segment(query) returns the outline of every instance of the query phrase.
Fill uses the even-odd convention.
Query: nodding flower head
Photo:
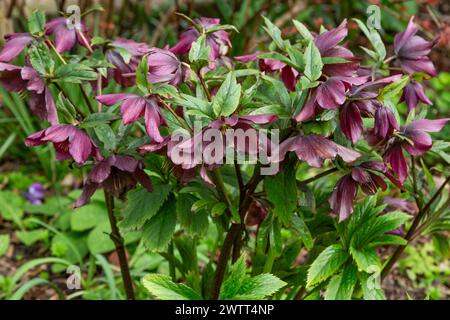
[[[431,76],[435,76],[437,73],[432,61],[429,59],[428,55],[435,44],[437,43],[438,39],[431,41],[427,41],[421,37],[416,35],[418,31],[417,26],[413,23],[414,17],[411,17],[406,30],[397,34],[394,39],[394,49],[396,56],[396,62],[402,69],[408,73],[421,72],[425,73]]]
[[[182,72],[181,63],[178,59],[173,53],[168,50],[161,49],[157,48],[151,48],[148,53],[148,65],[149,67],[148,80],[153,83],[168,83],[174,85],[178,85],[182,78]]]
[[[418,156],[422,155],[432,147],[432,137],[426,132],[438,132],[446,125],[450,118],[446,118],[442,119],[432,120],[423,119],[414,121],[407,125],[400,134],[404,139],[395,138],[388,146],[383,156],[384,161],[389,164],[397,176],[398,180],[403,184],[407,177],[407,165],[403,150],[414,156]]]
[[[158,130],[161,125],[166,125],[165,119],[163,117],[156,101],[153,97],[144,97],[133,94],[107,94],[105,95],[97,96],[96,100],[107,106],[111,106],[117,103],[121,103],[122,120],[124,124],[132,123],[138,120],[139,118],[144,117],[145,121],[145,127],[148,135],[157,142],[162,142],[163,138]]]
[[[22,52],[24,48],[28,46],[34,39],[29,33],[13,33],[5,35],[5,45],[3,49],[0,53],[0,62],[9,62],[12,60]]]
[[[227,32],[223,30],[219,30],[206,34],[206,44],[210,49],[210,60],[213,61],[217,59],[220,55],[224,55],[228,49],[232,46]],[[200,35],[199,31],[193,26],[190,26],[186,31],[181,34],[179,41],[175,46],[170,49],[170,51],[176,54],[183,54],[188,53],[190,49],[193,42],[195,42]],[[202,17],[194,20],[199,26],[205,30],[209,29],[220,24],[220,19]]]
[[[83,192],[81,196],[75,204],[75,207],[79,207],[84,205],[90,201],[90,199],[97,189],[102,188],[116,197],[121,198],[128,190],[135,188],[138,182],[150,192],[154,191],[150,177],[144,172],[143,168],[144,166],[142,162],[129,155],[112,155],[107,158],[97,162],[89,174],[85,183]]]
[[[409,112],[415,108],[419,102],[419,101],[427,105],[431,105],[432,103],[426,95],[423,87],[419,82],[415,81],[411,81],[404,89],[403,94],[400,101],[405,101],[406,104]]]
[[[60,125],[54,125],[44,130],[38,132],[26,138],[25,144],[28,146],[37,146],[49,142],[53,143],[55,148],[58,160],[72,159],[79,164],[84,164],[91,156],[100,161],[101,156],[97,147],[85,131],[73,125],[62,124]]]
[[[112,75],[115,81],[120,84],[126,86],[133,86],[135,83],[135,78],[134,74],[142,56],[149,51],[149,47],[145,44],[136,42],[132,40],[121,38],[111,41],[111,47],[106,51],[105,56],[108,61],[115,66],[115,69],[111,70]],[[120,52],[122,50],[126,50],[130,54],[129,61],[126,61]]]
[[[45,25],[45,29],[46,35],[54,35],[55,47],[58,52],[62,53],[70,50],[74,47],[77,42],[84,47],[88,48],[91,42],[90,38],[87,33],[86,25],[82,23],[78,26],[75,24],[70,26],[70,20],[64,17],[60,17],[52,20]]]

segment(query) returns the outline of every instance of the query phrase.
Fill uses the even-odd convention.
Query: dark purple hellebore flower
[[[44,28],[45,28],[46,35],[50,35],[54,34],[55,38],[55,47],[58,52],[61,53],[71,50],[77,42],[84,47],[87,48],[90,46],[91,41],[87,33],[87,29],[85,24],[81,22],[80,26],[76,26],[76,23],[72,26],[69,25],[72,21],[64,17],[60,17],[55,19],[54,19],[45,24]]]
[[[378,94],[378,90],[382,85],[393,82],[400,79],[402,75],[397,75],[373,81],[368,82],[360,86],[353,86],[348,95],[350,100],[340,108],[340,126],[343,133],[352,143],[356,143],[360,137],[363,131],[363,116],[368,117],[374,117],[378,109],[383,107],[380,101],[377,100]],[[378,115],[380,121],[383,110]]]
[[[411,81],[404,89],[403,94],[400,101],[405,101],[406,104],[409,112],[414,109],[417,105],[419,101],[430,106],[432,103],[426,95],[423,87],[420,83],[415,81]]]
[[[56,106],[50,89],[46,85],[44,81],[34,69],[28,66],[22,67],[18,67],[13,65],[0,62],[0,82],[8,91],[19,92],[26,90],[29,92],[29,104],[32,112],[42,120],[48,120],[53,125],[58,124],[58,118]]]
[[[322,33],[315,37],[314,41],[322,57],[339,58],[349,60],[349,62],[330,64],[325,64],[323,67],[323,73],[329,75],[338,75],[344,73],[348,74],[356,71],[359,67],[359,63],[355,63],[353,54],[350,50],[338,44],[344,40],[348,33],[347,24],[347,20],[345,19],[338,27]]]
[[[394,129],[399,131],[400,127],[392,111],[387,107],[381,106],[376,110],[375,115],[375,120],[374,125],[373,134],[377,136],[378,138],[382,139],[393,135]]]
[[[417,36],[416,34],[418,30],[417,26],[413,23],[414,15],[409,22],[406,30],[397,34],[394,39],[394,49],[396,56],[396,61],[401,68],[407,73],[422,72],[434,77],[437,73],[435,68],[432,62],[427,55],[429,54],[433,46],[437,43],[438,38],[431,42],[427,41],[421,37]]]
[[[345,175],[339,180],[334,189],[329,201],[332,211],[332,213],[339,216],[339,221],[343,221],[349,217],[353,211],[353,201],[356,197],[358,190],[358,186],[357,182],[352,179],[351,175]]]
[[[121,198],[128,190],[135,188],[138,182],[150,192],[154,191],[150,177],[143,170],[144,166],[142,162],[129,155],[112,155],[107,158],[97,162],[89,174],[85,183],[83,192],[81,196],[75,203],[75,207],[80,207],[88,203],[90,199],[97,189],[101,187],[116,197]]]
[[[49,121],[51,125],[55,125],[59,123],[58,118],[57,110],[51,91],[45,83],[44,81],[34,69],[29,67],[23,67],[21,71],[21,75],[24,80],[28,81],[26,89],[29,91],[29,104],[32,111],[37,116],[41,119],[45,119]]]
[[[250,131],[243,144],[238,140],[241,134],[245,136],[248,130],[254,130],[253,124],[263,125],[272,123],[278,119],[277,115],[265,114],[260,115],[251,115],[245,116],[233,115],[229,117],[222,117],[212,122],[200,132],[196,133],[193,137],[186,139],[175,145],[169,151],[169,157],[176,163],[181,165],[185,169],[190,169],[202,163],[210,167],[223,164],[223,160],[225,156],[226,149],[230,147],[242,154],[249,154],[256,155],[260,151],[270,149],[270,140],[262,132],[256,131]],[[216,130],[220,130],[220,137],[215,137]],[[203,153],[195,153],[201,147]],[[214,148],[221,144],[222,148]],[[233,135],[228,137],[229,132]],[[221,152],[219,155],[214,152]],[[220,142],[215,140],[220,138]],[[201,158],[196,158],[196,156],[201,156]],[[231,137],[235,140],[230,141]]]
[[[427,151],[432,148],[432,140],[430,136],[427,132],[438,132],[446,125],[450,118],[444,118],[442,119],[433,120],[423,119],[414,121],[407,125],[403,132],[403,136],[405,136],[409,141],[403,142],[403,146],[407,152],[414,156],[419,156],[423,154]],[[408,142],[411,141],[412,143]]]
[[[385,211],[391,211],[400,210],[410,214],[415,215],[418,211],[417,205],[415,202],[407,201],[406,199],[389,197],[385,197],[384,199],[384,203],[388,204],[388,206]]]
[[[280,144],[279,151],[279,161],[283,161],[288,151],[294,151],[299,159],[307,162],[310,166],[317,167],[321,167],[324,161],[328,159],[335,159],[338,154],[346,162],[351,162],[357,159],[361,155],[357,152],[337,144],[321,135],[315,134],[310,134],[308,135],[300,135],[286,139],[285,141]]]
[[[181,63],[175,55],[171,51],[157,48],[151,48],[148,53],[148,65],[149,67],[148,80],[153,83],[166,83],[171,84],[175,86],[179,84],[182,78],[182,72]]]
[[[136,42],[132,40],[120,38],[111,43],[112,48],[107,50],[105,56],[108,61],[116,67],[111,71],[116,82],[124,86],[133,86],[135,83],[135,76],[123,76],[129,74],[134,74],[142,56],[149,51],[149,47],[145,44]],[[119,48],[127,50],[131,55],[130,61],[126,62],[118,51]]]
[[[388,205],[384,211],[385,213],[399,210],[415,216],[418,212],[418,208],[416,203],[401,198],[385,197],[383,202]],[[387,234],[399,236],[403,237],[405,234],[405,225],[403,224],[397,228],[386,233]]]
[[[407,164],[403,152],[404,149],[413,156],[418,156],[422,155],[432,147],[432,139],[427,132],[438,132],[446,125],[450,118],[443,118],[445,119],[432,120],[422,119],[411,122],[401,133],[406,139],[401,141],[396,139],[387,149],[383,157],[384,161],[390,165],[392,169],[397,175],[399,181],[403,184],[407,176]]]
[[[6,90],[15,92],[19,92],[26,89],[27,85],[27,80],[22,79],[21,75],[22,67],[17,66],[7,63],[0,62],[0,83]]]
[[[152,141],[149,143],[140,147],[139,148],[140,152],[142,155],[147,153],[152,152],[162,155],[166,155],[170,157],[171,151],[174,146],[177,142],[171,140],[171,136],[165,136],[162,142],[158,142]],[[179,182],[184,185],[191,181],[195,177],[196,173],[196,168],[189,169],[185,169],[180,165],[178,165],[171,163],[173,173]]]
[[[220,55],[224,55],[226,52],[226,50],[232,46],[227,32],[223,30],[219,30],[214,32],[206,34],[206,45],[211,48],[210,53],[210,60],[213,61],[217,59]],[[193,42],[195,42],[200,35],[199,31],[193,26],[191,26],[185,31],[181,35],[179,41],[175,46],[170,49],[170,51],[176,54],[183,54],[188,53],[190,49]],[[194,20],[197,24],[205,30],[207,30],[215,26],[220,25],[220,19],[202,17]]]
[[[34,39],[29,33],[12,33],[8,34],[4,37],[6,42],[4,47],[0,54],[0,62],[8,62],[12,60],[21,53],[23,49],[29,45]]]
[[[372,195],[376,193],[379,188],[386,191],[387,184],[380,175],[381,173],[390,179],[395,183],[398,184],[389,174],[385,165],[383,162],[375,161],[368,161],[362,163],[357,166],[353,167],[351,173],[344,176],[337,183],[329,200],[330,205],[333,213],[339,216],[339,221],[343,221],[349,217],[353,211],[353,202],[356,197],[359,185],[361,187],[362,191],[368,195]]]
[[[58,160],[64,160],[73,158],[73,160],[79,164],[83,164],[91,156],[98,160],[102,159],[97,147],[85,131],[72,125],[62,124],[64,125],[54,125],[44,130],[38,132],[26,138],[25,144],[28,146],[37,146],[49,142],[53,143],[56,151]]]
[[[314,41],[321,54],[322,57],[331,57],[345,59],[351,61],[342,63],[328,64],[324,65],[322,70],[323,78],[321,83],[313,92],[301,111],[295,118],[298,122],[305,121],[314,116],[319,111],[323,109],[338,109],[346,100],[346,94],[353,85],[361,85],[367,81],[368,76],[359,76],[357,72],[359,67],[359,62],[353,61],[354,57],[350,50],[342,46],[338,45],[347,35],[347,22],[345,19],[339,27],[325,32],[317,36]]]
[[[36,205],[41,205],[45,195],[45,191],[44,186],[40,183],[32,183],[28,189],[23,195],[31,204]]]
[[[150,97],[146,98],[133,94],[107,94],[105,95],[97,96],[96,100],[107,106],[111,106],[117,103],[121,103],[121,110],[123,124],[128,124],[136,121],[143,116],[145,120],[145,127],[148,135],[157,142],[162,142],[164,138],[160,135],[159,128],[162,125],[166,125],[165,119],[163,117],[157,103],[154,98]]]
[[[287,88],[291,91],[295,91],[295,87],[299,76],[299,72],[293,68],[280,61],[272,59],[259,59],[259,67],[261,71],[269,73],[279,71],[281,71],[281,79]],[[234,57],[236,60],[242,63],[246,63],[257,60],[258,56],[260,56],[267,53],[261,52],[256,52],[258,53]]]

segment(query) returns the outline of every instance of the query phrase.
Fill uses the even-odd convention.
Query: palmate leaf
[[[149,274],[144,277],[142,281],[145,288],[153,295],[158,298],[162,300],[202,300],[202,298],[199,294],[189,287],[183,284],[176,283],[171,280],[169,276],[165,275],[157,274]]]
[[[307,283],[307,287],[310,287],[325,280],[338,271],[342,265],[346,262],[349,256],[347,252],[343,248],[340,244],[334,244],[324,249],[314,261],[311,265],[308,271]]]
[[[121,223],[121,228],[128,229],[138,229],[148,220],[152,218],[158,211],[168,196],[171,188],[169,185],[156,185],[154,192],[149,192],[144,188],[141,187],[131,191],[128,194],[128,203],[123,212],[124,219]]]

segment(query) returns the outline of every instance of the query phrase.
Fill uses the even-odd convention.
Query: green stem
[[[328,175],[337,171],[339,170],[336,168],[332,168],[330,169],[325,171],[315,176],[305,180],[301,181],[300,180],[297,184],[302,186],[310,183]]]
[[[266,260],[265,263],[263,270],[264,273],[271,273],[272,271],[273,264],[275,259],[275,256],[274,251],[271,245],[269,243],[269,248],[267,254]]]

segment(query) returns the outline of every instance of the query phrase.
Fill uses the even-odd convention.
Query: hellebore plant
[[[30,33],[10,34],[0,55],[0,82],[6,89],[27,96],[31,112],[49,122],[42,130],[29,136],[24,143],[31,147],[52,143],[59,160],[74,162],[74,171],[81,167],[89,171],[84,183],[84,190],[74,207],[86,205],[98,189],[103,189],[127,298],[134,299],[134,285],[129,270],[122,234],[132,230],[141,232],[141,241],[148,250],[159,252],[169,260],[171,277],[153,274],[144,278],[143,283],[150,292],[159,298],[261,299],[275,294],[276,298],[302,298],[306,295],[318,295],[326,287],[326,299],[350,299],[355,295],[369,299],[384,298],[380,285],[368,279],[375,273],[386,275],[397,260],[406,244],[422,229],[449,179],[430,197],[417,188],[416,160],[432,148],[433,142],[428,132],[440,131],[450,119],[427,120],[419,110],[422,103],[432,108],[421,81],[437,73],[428,55],[436,41],[427,41],[420,36],[412,17],[406,29],[394,38],[393,56],[386,58],[386,50],[377,31],[355,20],[374,48],[363,48],[368,56],[356,57],[346,40],[347,20],[336,28],[315,33],[298,21],[292,21],[299,33],[287,38],[266,18],[264,28],[271,38],[272,44],[261,44],[260,53],[244,52],[235,58],[227,56],[235,28],[212,18],[185,19],[188,25],[176,45],[156,48],[124,38],[109,40],[91,36],[85,24],[70,28],[63,17],[45,23],[45,15],[36,11],[29,24]],[[212,229],[216,231],[218,242],[200,269],[197,259],[197,240]],[[401,203],[407,200],[393,197],[404,191],[417,202],[418,212],[413,218],[410,210],[385,211],[383,203]],[[380,246],[398,246],[384,267],[376,250]],[[410,218],[414,219],[404,238],[393,231],[403,227]],[[82,101],[72,101],[68,90],[79,91]],[[298,258],[302,247],[309,253],[301,266]],[[16,65],[13,60],[21,53],[25,58],[25,65]],[[334,189],[320,183],[325,176],[335,184]],[[408,114],[400,114],[398,107],[404,100]],[[252,278],[245,273],[246,262],[252,267]],[[40,200],[30,188],[30,199]],[[386,196],[387,201],[377,201],[377,195]],[[115,200],[125,204],[116,208]],[[177,283],[183,279],[188,286]]]

